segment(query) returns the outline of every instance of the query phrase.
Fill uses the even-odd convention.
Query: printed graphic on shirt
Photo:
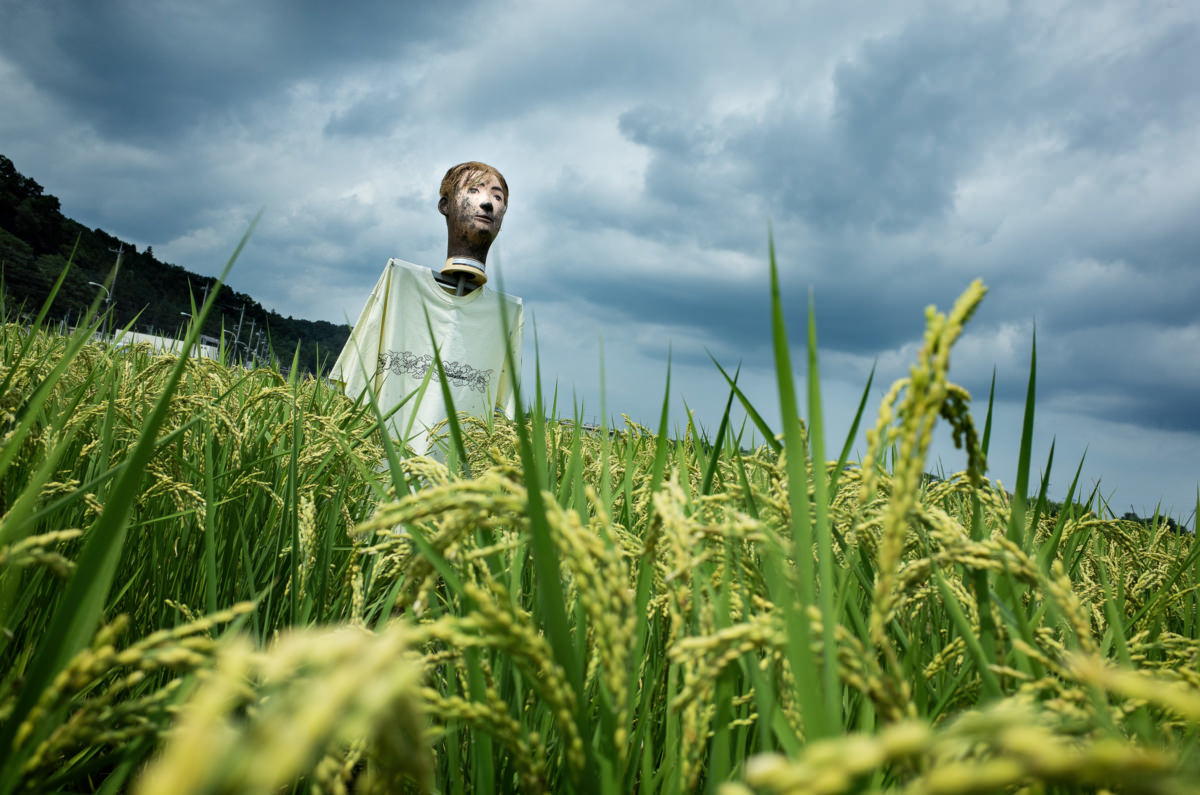
[[[423,378],[425,374],[434,364],[434,357],[429,354],[418,355],[410,351],[387,351],[379,355],[377,374],[388,372],[398,375],[406,374],[414,378]],[[444,371],[448,382],[454,386],[486,393],[493,369],[479,370],[467,364],[458,362],[443,362]],[[438,378],[435,371],[430,379]]]

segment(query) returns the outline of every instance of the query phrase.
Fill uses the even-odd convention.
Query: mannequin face
[[[499,233],[506,209],[505,194],[498,179],[493,174],[484,174],[481,179],[468,179],[453,196],[439,202],[439,210],[446,216],[452,237],[461,236],[472,242],[490,242]]]

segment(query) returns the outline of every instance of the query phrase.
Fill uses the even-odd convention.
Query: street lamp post
[[[111,304],[111,293],[109,289],[102,284],[89,280],[88,285],[104,290],[105,294],[104,300],[107,310]]]
[[[194,356],[201,356],[200,352],[203,344],[202,340],[203,336],[202,333],[203,329],[200,329],[194,347],[190,353]],[[188,331],[186,326],[177,334],[180,353],[182,354],[184,345],[183,344],[187,336]],[[197,320],[191,313],[180,311],[180,315],[187,318],[186,324],[189,325]]]
[[[88,285],[104,290],[105,295],[104,300],[106,317],[105,315],[106,335],[111,329],[111,311],[112,293],[110,289],[104,285],[93,281],[89,281]]]

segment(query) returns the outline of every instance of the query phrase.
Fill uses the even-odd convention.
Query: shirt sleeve
[[[512,372],[510,376],[508,355],[505,356],[498,389],[497,404],[509,420],[515,416],[516,400],[512,385],[513,381],[520,382],[522,368],[523,346],[523,303],[516,303],[514,309],[513,316],[510,320],[511,328],[506,340],[508,347],[512,352]]]
[[[356,399],[366,387],[368,380],[378,368],[379,344],[379,331],[382,320],[381,309],[387,298],[391,268],[389,263],[372,291],[337,360],[330,371],[330,379],[339,384],[348,396]]]

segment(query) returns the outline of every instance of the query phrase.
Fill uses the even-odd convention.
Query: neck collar
[[[442,275],[453,275],[464,274],[473,284],[482,285],[486,283],[487,277],[485,270],[485,264],[480,260],[470,257],[461,255],[448,257],[441,271]]]

